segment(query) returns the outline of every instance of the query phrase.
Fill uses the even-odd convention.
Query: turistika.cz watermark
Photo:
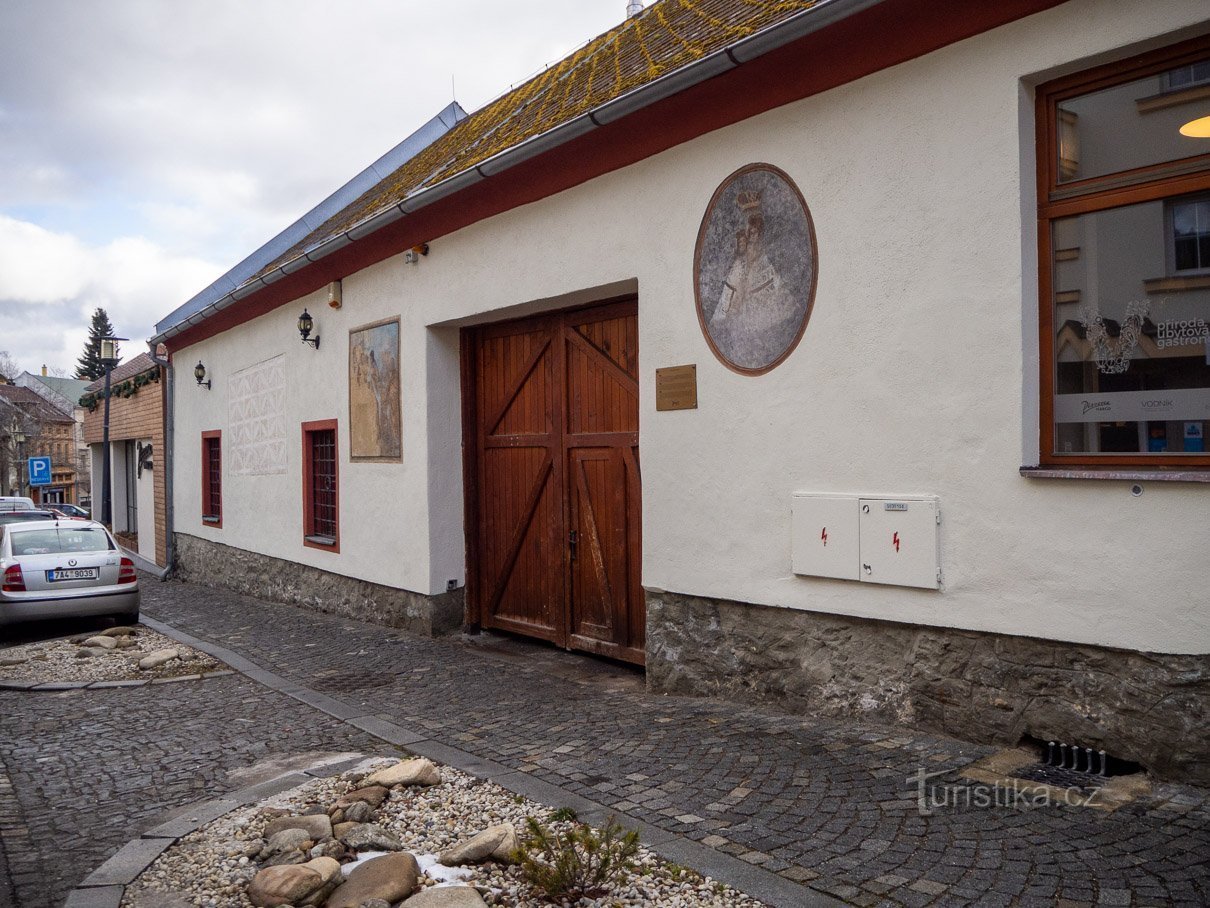
[[[939,810],[950,809],[981,809],[992,808],[1024,810],[1062,805],[1069,806],[1092,806],[1100,794],[1099,788],[1086,792],[1078,788],[1062,789],[1054,786],[1011,781],[988,783],[965,780],[959,783],[942,783],[930,781],[940,776],[950,775],[954,770],[927,772],[922,766],[915,774],[905,779],[905,784],[914,785],[918,814],[929,817]]]

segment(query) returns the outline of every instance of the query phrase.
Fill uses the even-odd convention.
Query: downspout
[[[163,438],[164,448],[163,457],[165,508],[165,566],[160,570],[155,572],[161,581],[168,579],[174,568],[175,549],[173,528],[174,522],[173,472],[174,428],[174,369],[171,359],[159,359],[153,347],[149,352],[150,358],[164,370],[165,380],[163,416],[164,430]]]

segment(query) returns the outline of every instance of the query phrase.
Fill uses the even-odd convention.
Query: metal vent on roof
[[[628,18],[633,17],[641,13],[644,8],[642,0],[629,0],[626,14]]]

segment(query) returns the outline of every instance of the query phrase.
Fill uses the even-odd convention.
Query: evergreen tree
[[[75,377],[79,379],[96,380],[104,375],[104,364],[101,358],[101,338],[114,336],[115,330],[103,308],[98,307],[94,310],[84,351],[78,361]]]

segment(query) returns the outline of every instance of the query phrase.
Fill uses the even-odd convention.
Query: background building
[[[85,442],[83,433],[85,408],[78,403],[88,387],[89,381],[49,375],[44,365],[41,376],[26,372],[17,377],[15,384],[33,391],[65,415],[71,416],[74,421],[72,458],[76,473],[73,497],[61,499],[87,507],[91,504],[90,482],[91,474],[91,457],[89,447]]]
[[[110,379],[110,450],[112,513],[112,528],[121,543],[148,561],[162,567],[167,564],[166,527],[166,488],[162,458],[164,449],[164,414],[163,369],[147,354],[142,354],[113,369]],[[93,515],[97,520],[102,516],[104,397],[104,378],[89,384],[82,401],[88,412],[85,417],[84,438],[92,450]]]

